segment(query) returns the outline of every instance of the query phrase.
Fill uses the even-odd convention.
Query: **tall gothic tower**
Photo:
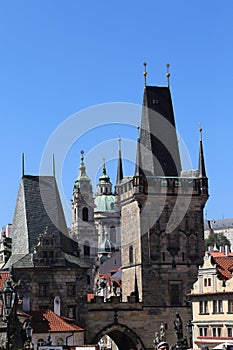
[[[190,317],[185,312],[187,305],[185,298],[196,278],[198,265],[203,262],[204,248],[203,210],[208,197],[208,180],[206,176],[202,142],[200,140],[200,149],[198,170],[182,171],[176,128],[171,96],[169,87],[145,86],[142,111],[142,118],[139,138],[138,138],[135,173],[132,178],[122,180],[117,189],[121,210],[121,238],[123,302],[132,293],[145,305],[157,309],[153,312],[159,315],[160,322],[169,322],[170,310],[182,308],[184,317]]]
[[[71,233],[72,237],[78,241],[80,249],[80,257],[85,259],[93,263],[97,255],[97,234],[94,221],[94,199],[91,182],[90,178],[87,176],[86,169],[84,162],[84,153],[85,152],[81,151],[81,163],[79,169],[79,173],[74,185],[72,199],[72,226]]]

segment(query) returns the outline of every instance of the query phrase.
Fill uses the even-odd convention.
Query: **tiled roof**
[[[233,254],[232,252],[227,255],[229,256],[226,256],[224,252],[211,252],[211,254],[213,261],[217,266],[217,270],[220,278],[224,280],[228,280],[229,279],[232,277],[233,265]]]
[[[4,287],[5,282],[6,280],[10,275],[10,273],[8,272],[0,272],[0,289],[1,291]]]
[[[43,312],[41,311],[31,311],[27,313],[32,317],[31,320],[31,324],[34,333],[63,332],[81,332],[85,331],[84,329],[73,323],[66,321],[63,317],[59,316],[51,310],[48,310]]]

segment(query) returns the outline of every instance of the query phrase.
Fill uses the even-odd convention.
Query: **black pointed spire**
[[[134,176],[140,177],[139,176],[143,175],[143,173],[141,169],[142,162],[141,161],[141,155],[140,138],[138,134],[137,144],[136,161],[135,167],[135,171]],[[137,126],[138,130],[139,133],[140,128],[141,127]]]
[[[123,178],[123,170],[122,163],[121,146],[121,139],[120,136],[118,140],[119,142],[118,159],[117,173],[117,177],[116,184],[119,184]]]
[[[202,128],[199,129],[200,133],[200,141],[199,158],[199,162],[198,167],[199,173],[199,177],[204,178],[206,178],[206,174],[205,165],[204,156],[202,140]]]
[[[141,158],[142,164],[141,168],[146,176],[164,176],[168,177],[173,176],[180,176],[181,170],[181,163],[175,121],[171,96],[169,87],[146,86],[144,90],[144,94],[140,135],[141,153]]]

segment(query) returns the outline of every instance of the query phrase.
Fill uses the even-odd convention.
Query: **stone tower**
[[[84,162],[84,153],[85,152],[81,151],[81,163],[79,169],[79,173],[74,185],[72,199],[72,226],[71,233],[72,237],[78,241],[80,249],[80,257],[93,263],[97,255],[97,232],[95,227],[94,218],[94,199],[92,187],[90,178],[87,176],[86,169]]]
[[[128,295],[136,295],[143,304],[156,309],[160,321],[168,322],[172,308],[177,309],[182,307],[184,318],[190,317],[186,300],[186,293],[189,292],[197,276],[197,267],[202,261],[204,250],[203,209],[208,198],[208,180],[206,175],[202,143],[202,138],[200,144],[199,165],[197,170],[182,171],[176,128],[171,96],[169,87],[145,86],[143,102],[141,126],[137,146],[135,173],[133,177],[123,179],[117,188],[121,210],[121,236],[123,301],[127,301]]]
[[[112,193],[112,184],[106,170],[105,160],[102,169],[102,174],[99,178],[97,189],[97,193],[95,199],[94,217],[98,233],[98,247],[100,248],[103,244],[106,238],[106,234],[109,239],[114,245],[117,250],[120,246],[120,216],[119,209],[117,201],[117,197]]]

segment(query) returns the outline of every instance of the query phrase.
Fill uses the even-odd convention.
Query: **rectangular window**
[[[223,313],[223,307],[222,300],[213,300],[213,311],[214,315],[216,313]]]
[[[233,300],[228,300],[228,313],[233,313]]]
[[[202,336],[207,336],[208,334],[208,328],[206,327],[199,327],[199,336],[204,337]]]
[[[183,297],[182,292],[183,288],[182,287],[182,282],[180,281],[169,281],[169,289],[170,301],[170,305],[174,306],[175,305],[182,305],[182,299]]]
[[[208,301],[206,300],[202,301],[200,301],[199,304],[199,313],[202,314],[208,314]]]
[[[222,331],[221,327],[213,327],[212,330],[212,336],[215,337],[221,337]]]
[[[71,318],[75,319],[76,318],[75,311],[75,306],[68,306],[68,313],[67,315],[70,319]]]
[[[227,337],[232,337],[233,335],[232,327],[227,327]]]

